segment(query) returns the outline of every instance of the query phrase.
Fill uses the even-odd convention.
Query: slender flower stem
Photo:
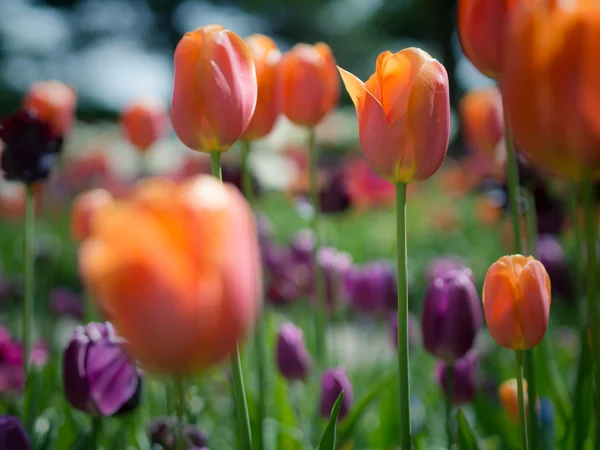
[[[23,277],[24,285],[22,326],[23,358],[25,369],[25,379],[27,384],[29,363],[32,341],[32,326],[34,317],[35,273],[34,245],[35,243],[35,199],[32,185],[27,183],[26,189],[23,249]],[[27,385],[24,390],[27,391]]]
[[[320,247],[320,234],[319,225],[320,205],[318,179],[318,154],[314,128],[309,128],[309,136],[308,140],[309,154],[309,174],[310,180],[309,187],[311,200],[314,213],[312,223],[312,227],[314,238],[314,244],[313,263],[315,290],[316,312],[314,316],[315,324],[315,332],[316,346],[315,350],[317,363],[324,367],[327,363],[326,321],[326,308],[327,308],[325,295],[323,273],[318,262],[318,255]]]
[[[400,414],[401,450],[411,450],[410,389],[408,338],[408,280],[407,257],[406,214],[406,183],[398,182],[396,186],[397,243],[398,302],[398,358],[400,397]]]
[[[527,212],[526,216],[527,226],[527,233],[528,237],[527,248],[529,254],[537,258],[538,222],[537,224],[537,218],[535,200],[534,196],[532,193],[531,189],[524,189],[523,193],[525,197],[527,205]]]
[[[454,442],[452,424],[452,411],[453,403],[454,381],[454,368],[452,363],[446,365],[445,369],[446,389],[446,424],[447,440],[448,450],[452,449]]]
[[[233,382],[233,390],[238,422],[238,430],[241,436],[242,444],[242,450],[252,450],[252,442],[251,431],[248,408],[244,385],[239,346],[236,346],[235,350],[230,357]],[[211,151],[211,158],[212,175],[222,182],[221,153],[217,151]]]
[[[185,440],[184,432],[183,432],[185,424],[185,407],[186,403],[185,386],[185,380],[181,377],[175,380],[176,396],[176,410],[177,428],[176,432],[177,450],[185,450],[187,446]]]
[[[91,449],[98,449],[98,441],[101,436],[102,422],[102,417],[97,416],[93,416],[91,419]]]
[[[528,441],[528,436],[526,422],[524,399],[523,372],[523,352],[520,350],[515,350],[516,361],[517,375],[517,387],[519,414],[522,431],[522,450],[529,450]]]
[[[266,391],[267,387],[266,378],[266,354],[265,347],[266,343],[264,314],[267,312],[263,309],[262,314],[258,315],[255,327],[254,337],[255,355],[255,366],[257,373],[258,388],[257,411],[257,420],[258,424],[255,430],[255,443],[258,450],[262,450],[264,446],[263,427],[266,410]],[[249,156],[251,149],[251,143],[248,141],[242,141],[242,148],[241,160],[242,172],[242,184],[245,196],[251,206],[254,207],[254,193],[251,174],[248,163]]]

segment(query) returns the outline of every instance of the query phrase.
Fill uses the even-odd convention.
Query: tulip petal
[[[527,263],[523,269],[519,278],[519,286],[521,293],[521,301],[518,302],[517,307],[520,322],[523,324],[524,348],[527,349],[537,346],[543,338],[546,331],[550,310],[551,299],[550,296],[550,279],[543,266],[539,261],[533,260]]]

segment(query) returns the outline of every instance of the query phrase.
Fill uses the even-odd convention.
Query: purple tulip
[[[312,231],[304,229],[297,232],[292,239],[290,243],[290,248],[292,260],[297,263],[304,264],[311,266],[313,262],[314,238]]]
[[[414,315],[409,313],[408,318],[408,340],[409,350],[414,350],[420,343],[420,334],[419,325],[417,320]],[[397,316],[393,316],[390,321],[390,339],[396,349],[398,346],[398,320]]]
[[[13,339],[8,329],[0,326],[0,393],[3,394],[13,395],[21,392],[24,386],[24,378],[23,349],[21,343]],[[48,356],[48,346],[43,342],[39,341],[34,344],[31,350],[29,360],[30,364],[37,366],[42,366],[47,362]]]
[[[429,283],[433,282],[436,278],[441,277],[448,271],[463,271],[471,280],[475,284],[474,277],[472,271],[465,263],[462,259],[456,256],[449,255],[437,258],[430,262],[426,270],[426,275]]]
[[[4,450],[30,450],[30,441],[26,433],[23,425],[18,417],[4,415],[0,417],[0,449]]]
[[[310,369],[311,364],[310,357],[306,348],[302,330],[291,323],[287,322],[282,325],[277,336],[276,351],[276,359],[277,365],[282,375],[289,381],[298,380],[305,380]]]
[[[160,418],[153,421],[150,425],[148,432],[151,443],[160,445],[164,450],[175,450],[177,446],[176,434],[177,430],[175,424],[169,419]],[[191,425],[186,425],[183,429],[183,435],[186,440],[185,448],[189,450],[198,449],[205,449],[209,438],[195,426]]]
[[[378,315],[397,309],[397,283],[395,270],[391,264],[381,261],[375,261],[361,266],[355,266],[351,268],[346,272],[345,283],[345,291],[350,303],[361,312],[365,314]]]
[[[64,288],[55,288],[50,294],[50,307],[53,313],[59,316],[65,316],[80,320],[84,317],[84,309],[82,300],[80,296],[69,290]]]
[[[110,322],[103,323],[91,323],[76,328],[63,356],[63,378],[65,394],[72,406],[84,412],[106,416],[128,412],[137,406],[141,392],[141,378],[138,369],[128,358],[123,347],[125,341],[117,337]]]
[[[560,243],[554,235],[542,235],[539,239],[537,248],[539,261],[543,264],[547,271],[551,281],[551,286],[554,291],[557,292],[562,299],[568,302],[574,301],[573,295],[574,293],[574,285],[565,256],[564,251]]]
[[[351,408],[353,401],[353,389],[345,370],[342,368],[333,368],[325,371],[322,377],[321,384],[322,389],[320,407],[321,416],[325,418],[329,418],[331,414],[334,405],[341,392],[344,391],[344,396],[338,416],[338,420],[343,419]]]
[[[474,350],[470,350],[465,356],[455,361],[453,365],[452,386],[452,401],[454,405],[460,405],[471,402],[475,397],[477,390],[477,382],[478,356]],[[439,361],[436,367],[436,378],[445,393],[448,390],[446,366],[445,362]]]
[[[470,278],[462,271],[448,271],[444,276],[436,278],[430,285],[426,296],[422,318],[422,331],[424,347],[432,354],[448,363],[460,358],[473,346],[475,336],[482,323],[482,314],[478,294]]]
[[[351,269],[352,263],[349,253],[341,252],[331,247],[323,247],[319,249],[318,257],[318,263],[321,269],[325,287],[325,297],[327,306],[332,309],[340,303],[344,296],[344,281],[347,271]],[[313,283],[313,293],[314,291],[314,281]]]
[[[324,214],[329,214],[342,212],[348,209],[351,205],[351,200],[347,190],[344,175],[344,171],[336,169],[328,171],[328,175],[325,183],[321,187],[319,191],[319,199],[320,211]]]

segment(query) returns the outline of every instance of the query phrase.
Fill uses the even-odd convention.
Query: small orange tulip
[[[246,39],[246,43],[250,49],[254,58],[256,70],[258,86],[258,98],[255,111],[249,126],[243,137],[244,139],[251,140],[262,138],[270,133],[281,111],[281,107],[277,83],[277,72],[278,64],[281,58],[281,53],[272,39],[266,36],[259,34],[254,34]]]
[[[339,100],[339,79],[336,72],[336,62],[330,47],[324,43],[318,43],[313,46],[301,43],[296,45],[283,56],[279,67],[279,86],[283,112],[289,120],[299,125],[310,126],[315,126],[336,106]]]
[[[152,98],[135,101],[125,108],[121,115],[121,124],[122,130],[125,136],[140,152],[145,153],[153,144],[164,136],[168,127],[168,119],[166,107],[160,100]]]
[[[499,396],[501,404],[511,420],[517,424],[520,420],[518,401],[518,386],[516,378],[512,378],[502,383],[499,388]],[[523,379],[523,388],[525,411],[527,410],[528,400],[528,388],[527,381]]]
[[[24,99],[23,106],[26,109],[30,109],[35,111],[41,119],[49,123],[56,134],[62,136],[70,132],[72,128],[75,114],[76,102],[76,94],[74,89],[56,80],[50,81],[42,81],[33,83]]]
[[[535,165],[551,173],[577,179],[587,175],[597,178],[600,174],[600,69],[597,56],[600,45],[600,3],[587,0],[575,0],[568,2],[538,0],[527,4],[515,14],[509,30],[501,87],[505,101],[505,105],[519,150]]]
[[[352,74],[340,68],[340,72],[346,88],[355,105],[358,117],[360,141],[364,155],[376,172],[382,177],[392,182],[412,182],[427,179],[439,169],[447,152],[450,130],[450,111],[448,77],[444,66],[421,49],[409,48],[394,54],[388,51],[379,55],[375,72],[365,84]]]
[[[504,137],[504,120],[501,94],[497,88],[488,88],[469,92],[461,99],[460,106],[460,112],[461,122],[469,148],[475,152],[479,152],[485,155],[490,162],[494,163],[498,161],[498,148]]]
[[[244,134],[252,118],[257,102],[257,81],[254,61],[251,52],[240,36],[217,25],[209,25],[185,34],[176,48],[174,57],[175,73],[171,112],[171,120],[176,134],[185,145],[193,150],[206,152],[227,150]]]
[[[483,291],[483,303],[485,318],[490,334],[496,342],[503,347],[515,350],[523,350],[532,348],[538,345],[544,336],[547,327],[551,302],[550,279],[542,263],[533,258],[520,255],[503,256],[490,267],[486,275]]]
[[[75,200],[72,207],[71,218],[71,235],[74,240],[79,242],[90,236],[92,229],[92,224],[97,214],[112,204],[114,200],[112,195],[107,191],[103,189],[93,189],[79,195]]]
[[[260,269],[258,244],[252,211],[242,195],[235,187],[207,175],[201,175],[177,185],[166,179],[149,179],[138,184],[128,197],[97,217],[91,234],[83,243],[79,251],[80,272],[102,311],[106,311],[120,333],[129,343],[128,351],[148,369],[178,375],[199,371],[222,360],[232,352],[250,329],[259,310]]]

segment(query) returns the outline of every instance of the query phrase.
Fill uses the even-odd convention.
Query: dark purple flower
[[[269,302],[276,305],[291,303],[307,292],[312,279],[312,266],[294,259],[290,249],[273,245],[268,250],[264,256],[264,263],[269,275],[266,290],[266,297]]]
[[[72,406],[87,413],[105,416],[128,412],[137,406],[141,390],[141,378],[138,369],[128,358],[123,348],[124,342],[121,338],[117,337],[111,324],[91,323],[76,328],[63,356],[63,378],[65,394]]]
[[[305,380],[309,372],[311,364],[310,357],[305,345],[303,331],[289,322],[282,325],[277,336],[276,349],[276,361],[280,372],[288,381],[299,380]]]
[[[408,318],[408,340],[409,350],[413,350],[415,348],[420,344],[420,334],[419,325],[417,320],[414,315],[409,313]],[[398,346],[398,320],[397,316],[393,316],[390,322],[390,339],[396,349]]]
[[[344,297],[344,280],[346,276],[346,272],[351,269],[352,263],[351,256],[347,253],[339,251],[331,247],[320,247],[317,257],[319,265],[322,271],[322,275],[325,286],[325,299],[328,307],[332,309],[336,307]],[[313,294],[315,289],[314,282],[314,276],[313,279]]]
[[[329,418],[334,405],[341,392],[344,391],[344,398],[338,416],[338,420],[343,419],[351,408],[353,401],[353,389],[345,370],[342,368],[333,368],[325,371],[322,377],[321,384],[321,390],[320,412],[322,417]]]
[[[0,417],[0,449],[5,450],[30,450],[30,441],[26,433],[23,425],[21,421],[18,417],[4,415]]]
[[[351,205],[351,201],[345,182],[344,175],[344,171],[338,169],[336,170],[330,170],[325,182],[321,185],[319,193],[320,211],[325,214],[329,214],[342,212],[348,209]]]
[[[452,401],[454,405],[460,405],[471,402],[475,397],[477,390],[477,382],[478,360],[477,354],[474,350],[470,350],[465,356],[455,361],[453,365],[452,386]],[[448,389],[446,363],[439,361],[436,367],[436,378],[445,393]]]
[[[436,278],[441,277],[448,271],[463,271],[471,280],[475,284],[474,277],[472,271],[465,263],[462,259],[456,256],[449,255],[433,259],[428,265],[426,271],[427,278],[429,283],[433,282]]]
[[[69,290],[64,288],[55,288],[50,294],[50,307],[53,313],[59,316],[68,316],[79,320],[83,318],[84,312],[83,302],[80,296]]]
[[[30,183],[42,181],[47,179],[53,166],[59,155],[62,145],[62,137],[55,136],[49,124],[37,118],[36,114],[31,111],[19,111],[4,119],[0,124],[0,138],[4,143],[0,164],[6,179]]]
[[[574,283],[566,260],[564,251],[560,243],[556,237],[552,235],[543,235],[539,237],[537,251],[538,249],[538,259],[543,264],[547,271],[551,281],[551,286],[554,291],[558,293],[563,300],[570,302],[574,300],[573,296],[574,292]]]
[[[243,178],[241,166],[238,164],[225,162],[222,166],[222,177],[224,182],[228,182],[236,186],[240,191],[240,192],[244,193]],[[250,170],[251,182],[251,186],[255,197],[258,197],[261,193],[260,186],[256,178]]]
[[[482,312],[477,292],[470,278],[462,271],[448,271],[444,275],[433,280],[429,287],[425,300],[422,318],[422,331],[424,347],[433,355],[449,363],[461,358],[473,345],[475,336],[482,322]]]
[[[176,450],[176,439],[177,427],[173,421],[165,418],[159,418],[151,422],[148,432],[152,444],[157,444],[166,450]],[[206,449],[208,439],[205,433],[199,430],[195,425],[184,425],[183,431],[183,435],[186,441],[185,448],[189,450],[198,449]]]
[[[381,261],[374,261],[361,266],[355,266],[350,268],[346,271],[345,282],[345,292],[349,302],[362,313],[374,315],[382,314],[390,311],[394,311],[397,307],[397,298],[398,292],[396,275],[394,267],[389,263]]]

